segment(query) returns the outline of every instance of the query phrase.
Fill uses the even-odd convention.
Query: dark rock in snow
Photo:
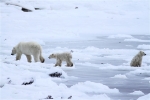
[[[31,10],[24,8],[20,9],[25,12],[33,12]]]
[[[52,96],[48,95],[49,96],[44,99],[53,99]]]
[[[49,74],[49,76],[54,77],[59,77],[63,74],[61,73],[56,72],[54,73]]]
[[[30,80],[32,81],[22,83],[22,85],[29,85],[33,83],[34,81],[35,80]]]
[[[75,7],[75,9],[78,9],[78,7]]]
[[[35,8],[35,10],[42,10],[44,8]]]
[[[70,99],[73,97],[71,96],[69,97],[67,98]]]

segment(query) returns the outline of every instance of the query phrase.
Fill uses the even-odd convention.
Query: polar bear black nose
[[[146,54],[145,53],[145,55],[146,55]]]
[[[11,55],[13,55],[12,53]]]

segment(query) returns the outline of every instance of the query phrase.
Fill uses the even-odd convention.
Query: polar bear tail
[[[40,60],[43,64],[45,60],[45,59],[40,55]]]
[[[42,55],[40,51],[40,59],[41,63],[44,63],[45,60]]]

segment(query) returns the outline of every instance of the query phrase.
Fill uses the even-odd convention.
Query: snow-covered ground
[[[149,11],[150,13],[149,4],[149,0],[0,0],[0,17],[1,21],[0,28],[0,58],[0,99],[5,100],[28,99],[26,100],[36,99],[40,100],[48,98],[61,99],[66,99],[70,98],[76,100],[150,100],[150,32]],[[32,63],[28,63],[25,56],[23,55],[20,61],[15,61],[15,56],[10,55],[13,47],[20,41],[36,41],[44,48],[42,53],[45,59],[45,63],[35,63],[33,60]],[[74,66],[70,68],[66,67],[64,62],[62,67],[54,67],[55,61],[54,59],[48,59],[48,56],[52,53],[62,52],[73,50],[73,59]],[[144,51],[147,55],[143,57],[142,67],[137,68],[129,66],[131,60],[140,50]],[[56,72],[62,73],[61,77],[55,78],[48,75]],[[31,10],[33,12],[23,12],[21,6]],[[8,3],[20,5],[20,6],[7,5]],[[36,10],[33,8],[40,8],[40,10]]]

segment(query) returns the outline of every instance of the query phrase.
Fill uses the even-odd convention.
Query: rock
[[[71,96],[69,97],[67,98],[70,99],[73,97]]]
[[[44,99],[53,99],[52,96],[48,95],[49,96]]]
[[[75,9],[78,9],[78,7],[75,7]]]
[[[31,10],[24,8],[20,9],[25,12],[33,12]]]
[[[49,74],[49,76],[54,77],[59,77],[63,74],[61,73],[56,72],[54,73]]]
[[[35,80],[30,80],[32,81],[22,83],[22,85],[29,85],[33,83],[34,81]]]

